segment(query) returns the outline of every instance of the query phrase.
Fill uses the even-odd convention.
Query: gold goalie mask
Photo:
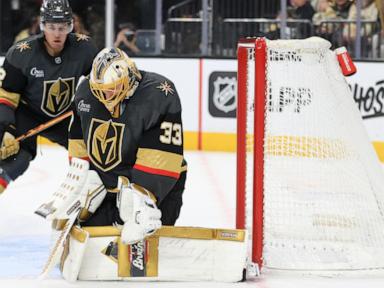
[[[105,48],[98,53],[93,62],[90,78],[90,87],[93,94],[98,100],[104,104],[114,118],[119,116],[119,105],[123,100],[132,96],[136,89],[142,77],[135,64],[123,51],[117,48]]]

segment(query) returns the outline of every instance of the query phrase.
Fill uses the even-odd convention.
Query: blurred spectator
[[[319,4],[320,0],[310,0],[310,2],[312,6],[315,10],[317,12],[318,11],[317,8]]]
[[[380,33],[379,19],[380,19],[379,15],[379,11],[377,6],[375,0],[363,0],[362,5],[361,16],[362,20],[369,21],[369,22],[362,23],[360,34],[361,34],[362,40],[361,39],[362,46],[361,57],[369,57],[376,54],[380,46],[378,42]]]
[[[373,43],[374,47],[378,47],[378,49],[376,50],[374,50],[374,57],[382,57],[380,56],[384,55],[384,41],[381,39],[384,39],[384,0],[376,0],[375,2],[378,10],[381,26],[381,30],[373,39],[373,41],[376,43]]]
[[[39,29],[40,23],[40,18],[39,16],[35,16],[30,20],[30,24],[28,28],[22,30],[15,36],[14,43],[18,42],[31,36],[36,34],[40,33],[40,27]]]
[[[136,30],[135,26],[131,23],[125,23],[120,25],[120,30],[117,35],[115,41],[114,46],[121,49],[129,55],[127,56],[133,56],[139,53],[140,53],[140,49],[137,47],[136,42]]]
[[[80,34],[88,35],[89,36],[90,34],[88,30],[85,27],[81,17],[79,15],[75,14],[73,14],[73,22],[74,26],[73,28],[73,32]]]
[[[333,20],[350,20],[356,18],[356,7],[354,3],[353,5],[353,0],[318,0],[318,6],[316,7],[318,10],[316,14],[314,15],[313,20],[316,25],[320,23],[320,21]]]
[[[315,13],[315,11],[311,4],[308,0],[290,0],[290,5],[287,10],[287,15],[288,19],[295,20],[307,20],[311,22],[307,23],[304,23],[297,21],[297,23],[291,23],[288,25],[289,29],[290,38],[306,38],[312,35],[312,28],[311,24],[312,18]]]
[[[356,7],[354,3],[354,0],[333,0],[330,2],[332,2],[330,6],[332,10],[333,10],[335,14],[335,18],[342,19],[346,19],[350,20],[351,19],[356,18]]]
[[[375,0],[363,0],[362,3],[362,18],[366,20],[373,21],[375,21],[379,19],[379,11]]]
[[[299,19],[304,20],[304,19],[308,20],[312,20],[312,18],[315,13],[315,11],[311,4],[308,0],[290,0],[291,6],[288,10],[288,18],[293,19]]]
[[[87,30],[92,38],[98,49],[101,49],[105,47],[105,6],[106,0],[69,0],[74,12],[80,17],[84,25],[84,30],[80,30],[81,31]]]
[[[324,12],[328,10],[330,6],[330,1],[328,0],[317,0],[315,6],[313,6],[316,12],[316,13],[313,18],[314,20],[315,15],[319,13]]]
[[[381,33],[383,37],[384,35],[384,0],[376,0],[375,3],[376,1],[376,6],[379,12],[379,16],[381,24]]]
[[[328,6],[322,1],[319,12],[315,14],[313,18],[313,22],[316,27],[316,33],[320,36],[330,41],[337,47],[342,46],[347,46],[351,42],[352,30],[352,22],[340,23],[339,19],[340,20],[345,20],[352,21],[356,20],[356,7],[352,0],[330,0]]]

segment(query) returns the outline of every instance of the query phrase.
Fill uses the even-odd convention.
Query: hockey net
[[[252,262],[268,268],[300,270],[352,270],[384,268],[384,180],[382,169],[363,125],[360,115],[338,63],[334,52],[330,50],[330,43],[320,38],[310,38],[305,40],[282,40],[270,41],[262,39],[245,40],[238,45],[238,95],[237,200],[237,228],[247,228],[252,236]]]

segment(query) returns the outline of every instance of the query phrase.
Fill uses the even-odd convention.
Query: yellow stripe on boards
[[[236,134],[232,133],[202,133],[202,150],[206,151],[236,152]],[[185,150],[190,151],[196,151],[198,147],[198,133],[196,132],[186,131],[188,132],[184,132],[184,145]],[[373,141],[372,143],[380,161],[380,162],[384,163],[384,141]],[[44,145],[56,145],[47,139],[42,137],[39,137],[38,143]]]
[[[377,154],[380,161],[384,163],[384,142],[375,141],[373,142],[372,143]]]

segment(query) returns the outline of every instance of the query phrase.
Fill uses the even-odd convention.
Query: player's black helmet
[[[44,0],[41,7],[40,11],[41,23],[50,22],[64,22],[72,24],[73,19],[72,10],[70,6],[69,5],[68,0]]]

